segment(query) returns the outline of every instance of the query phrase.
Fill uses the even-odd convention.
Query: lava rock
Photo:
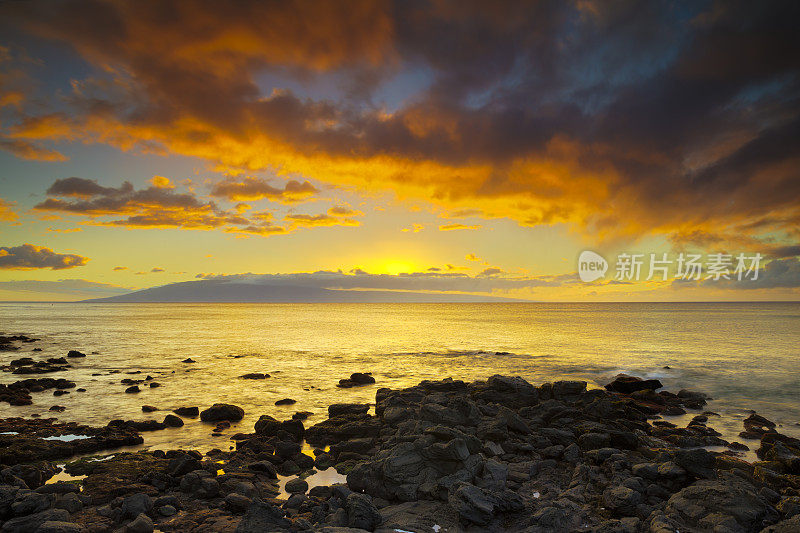
[[[231,404],[217,403],[200,413],[200,419],[205,422],[230,421],[238,421],[242,419],[244,415],[244,411],[241,407]]]

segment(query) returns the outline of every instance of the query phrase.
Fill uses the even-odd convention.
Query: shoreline
[[[725,442],[713,428],[714,413],[704,413],[706,395],[692,391],[666,392],[658,381],[621,375],[604,389],[587,389],[585,381],[562,381],[534,386],[521,378],[496,375],[484,381],[425,381],[414,387],[397,390],[377,388],[373,416],[370,404],[337,404],[329,406],[329,419],[306,426],[301,415],[282,421],[263,414],[250,432],[231,435],[231,449],[115,452],[116,447],[141,444],[141,431],[164,429],[151,423],[118,420],[102,428],[44,419],[5,419],[0,422],[2,476],[1,531],[236,531],[354,531],[624,531],[796,531],[800,521],[800,440],[780,434],[773,423],[754,413],[743,428],[747,446],[757,449],[759,461],[751,464],[737,457],[743,447]],[[221,430],[244,416],[241,408],[226,404],[201,407],[200,418]],[[661,413],[698,412],[685,428],[662,419]],[[72,481],[62,481],[54,464],[63,464]],[[708,446],[727,446],[724,452],[707,451]],[[106,457],[92,459],[88,454],[101,452]],[[183,418],[169,414],[174,425]]]

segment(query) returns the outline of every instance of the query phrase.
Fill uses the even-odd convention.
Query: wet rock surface
[[[163,422],[116,420],[101,429],[46,420],[0,419],[0,453],[0,531],[69,532],[202,532],[323,531],[335,532],[457,531],[712,532],[797,532],[800,525],[800,441],[780,433],[778,425],[754,413],[744,421],[744,431],[758,438],[750,443],[760,460],[752,464],[739,459],[735,451],[711,452],[704,447],[729,445],[712,426],[714,414],[698,412],[685,427],[658,419],[660,413],[700,409],[709,398],[688,389],[673,395],[648,380],[619,376],[605,389],[588,390],[585,381],[563,381],[536,386],[519,377],[495,376],[471,383],[454,380],[427,381],[403,390],[377,389],[373,415],[369,404],[333,404],[328,409],[329,418],[306,428],[301,416],[282,420],[263,414],[251,432],[231,436],[231,451],[212,450],[205,455],[190,450],[119,452],[110,457],[84,457],[66,463],[63,470],[77,481],[46,483],[59,469],[51,461],[141,440],[140,431],[181,426],[182,418],[168,413]],[[221,425],[244,414],[233,404],[216,404],[209,409],[175,410],[182,416],[194,416]],[[321,485],[310,475],[333,468],[346,483]]]

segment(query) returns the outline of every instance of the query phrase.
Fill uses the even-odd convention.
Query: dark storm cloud
[[[110,197],[128,195],[133,192],[133,187],[129,182],[125,182],[120,188],[110,188],[99,185],[96,181],[75,177],[58,179],[47,189],[46,194],[53,196],[63,196],[89,198],[95,196],[101,196]]]
[[[404,190],[453,209],[474,209],[492,198],[491,216],[507,216],[525,224],[568,222],[606,234],[672,233],[694,225],[705,231],[772,218],[776,223],[762,230],[788,229],[787,220],[797,220],[800,183],[796,176],[800,117],[800,34],[796,30],[800,7],[796,2],[594,2],[477,2],[251,3],[69,0],[4,6],[7,16],[34,34],[69,43],[92,64],[116,67],[111,82],[68,97],[72,111],[53,126],[53,115],[26,114],[8,130],[19,141],[46,139],[50,130],[63,137],[129,145],[155,146],[248,169],[276,167],[324,181]],[[330,75],[360,89],[343,97],[313,98],[258,80],[266,73],[311,86]],[[222,198],[285,197],[287,192],[248,179],[221,183],[213,192]],[[398,108],[387,113],[376,101],[382,87],[407,91]],[[405,72],[423,73],[427,83],[404,87],[396,76]]]
[[[715,280],[711,279],[698,281],[679,279],[673,281],[672,286],[679,289],[688,287],[701,286],[709,288],[744,290],[785,288],[800,288],[800,260],[796,257],[788,257],[783,259],[776,259],[768,262],[759,269],[757,278],[753,279],[753,273],[739,281],[734,275],[729,279],[723,279]]]
[[[213,229],[224,229],[229,232],[264,236],[287,232],[286,228],[275,226],[269,221],[272,215],[268,212],[255,212],[249,218],[234,211],[222,209],[212,202],[203,202],[193,193],[178,192],[174,189],[154,186],[138,190],[126,181],[119,187],[103,187],[94,180],[73,177],[56,180],[46,194],[62,198],[49,198],[33,207],[38,211],[53,212],[90,217],[92,224],[109,226],[147,228],[174,228],[208,230]],[[123,218],[108,218],[121,215]]]
[[[0,269],[18,270],[43,269],[60,270],[83,266],[87,263],[89,259],[79,255],[57,253],[47,247],[25,244],[20,246],[8,247],[0,247]]]

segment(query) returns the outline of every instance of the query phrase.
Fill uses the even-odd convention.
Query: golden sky
[[[796,6],[785,2],[423,2],[252,2],[63,0],[0,3],[0,300],[75,300],[195,279],[234,279],[249,274],[266,283],[304,283],[327,288],[460,292],[547,301],[797,300],[800,286],[800,64]],[[729,279],[676,280],[679,254],[730,255]],[[620,253],[664,256],[675,262],[666,279],[630,279],[615,276]],[[589,284],[577,279],[578,255],[585,249],[600,253],[610,264],[606,276]],[[736,257],[762,254],[757,279],[735,279]]]

